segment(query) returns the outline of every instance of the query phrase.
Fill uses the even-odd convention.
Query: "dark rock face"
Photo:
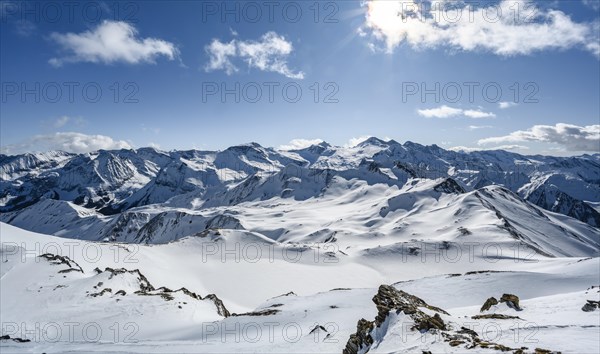
[[[351,334],[349,339],[344,350],[343,349],[343,354],[357,354],[364,347],[370,347],[373,343],[373,339],[370,334],[375,327],[374,322],[368,321],[365,319],[360,319],[357,324],[357,330],[355,334]]]
[[[384,323],[391,312],[402,313],[411,317],[415,323],[411,330],[423,331],[436,330],[447,330],[446,325],[439,314],[449,315],[447,312],[439,308],[428,304],[420,298],[388,285],[381,285],[377,294],[372,298],[377,308],[378,312],[374,322],[370,322],[364,319],[359,320],[356,333],[351,335],[343,352],[345,354],[355,354],[373,344],[373,339],[370,334],[374,328],[379,327]],[[434,316],[430,316],[418,308],[425,308],[437,312]]]
[[[456,181],[451,178],[446,178],[443,182],[439,184],[434,187],[434,190],[442,193],[453,194],[461,194],[466,192]]]
[[[373,301],[376,305],[378,312],[375,322],[377,326],[381,325],[387,317],[390,311],[394,311],[397,313],[404,312],[404,314],[409,315],[413,318],[418,325],[430,321],[432,318],[417,308],[420,307],[424,307],[436,312],[442,313],[448,315],[447,312],[437,307],[431,306],[421,299],[413,295],[412,295],[388,285],[381,285],[377,294],[374,296]],[[443,327],[438,329],[445,329],[444,325]]]
[[[555,186],[542,185],[527,196],[527,200],[532,203],[544,209],[566,215],[577,219],[595,227],[600,227],[600,213],[583,201],[575,198],[560,190]]]
[[[491,297],[487,299],[480,310],[480,312],[483,312],[488,310],[493,306],[498,304],[498,300],[494,297]]]
[[[506,302],[508,306],[516,310],[520,311],[522,310],[519,305],[519,297],[515,295],[511,294],[503,294],[500,300],[501,304],[502,303]]]
[[[587,312],[592,312],[599,308],[600,308],[600,301],[587,300],[587,303],[582,307],[582,311]]]

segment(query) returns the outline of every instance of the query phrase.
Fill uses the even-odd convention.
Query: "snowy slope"
[[[501,350],[468,347],[472,333],[462,331],[463,327],[473,329],[479,339],[512,348],[527,347],[526,353],[538,348],[577,353],[593,353],[599,350],[597,336],[600,310],[586,312],[581,309],[588,300],[599,301],[600,258],[540,258],[517,262],[513,259],[482,258],[473,260],[468,267],[482,270],[474,272],[456,271],[468,265],[446,262],[438,275],[423,277],[432,263],[404,262],[401,257],[380,259],[377,267],[364,266],[360,257],[348,257],[332,263],[328,253],[286,247],[260,235],[237,231],[212,232],[164,245],[130,245],[77,241],[33,233],[0,223],[1,258],[0,275],[2,335],[31,340],[24,343],[8,340],[0,341],[2,351],[19,352],[112,351],[135,352],[341,352],[356,332],[358,320],[371,321],[381,317],[383,325],[369,333],[373,340],[368,352],[424,351],[456,353],[493,353]],[[440,309],[446,328],[442,330],[414,331],[415,317],[403,312],[381,311],[373,302],[382,284],[388,284]],[[480,308],[488,297],[500,298],[505,293],[519,295],[521,311],[515,311],[502,302],[481,313]],[[396,282],[394,267],[415,276],[412,280]],[[475,319],[471,316],[491,314],[520,317],[504,319]],[[215,252],[214,246],[224,243],[228,252]],[[257,249],[273,252],[256,258]],[[450,345],[449,336],[464,343]],[[432,317],[435,311],[420,308]],[[502,272],[484,270],[501,267]]]

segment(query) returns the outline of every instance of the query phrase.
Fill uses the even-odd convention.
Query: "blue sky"
[[[456,2],[420,0],[400,1],[330,1],[214,2],[210,1],[36,2],[1,1],[1,61],[2,93],[0,141],[4,154],[55,148],[79,152],[102,148],[156,146],[162,149],[220,149],[254,140],[265,146],[304,146],[319,139],[341,146],[366,135],[458,149],[507,149],[526,154],[574,155],[600,151],[600,6],[597,0],[565,1],[535,1],[519,0]]]

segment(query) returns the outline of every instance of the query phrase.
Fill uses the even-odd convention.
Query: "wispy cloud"
[[[137,29],[132,25],[125,22],[105,20],[92,30],[79,33],[52,33],[49,38],[59,45],[62,50],[66,52],[64,56],[52,58],[48,62],[54,66],[61,66],[66,63],[86,62],[108,64],[122,62],[131,64],[148,63],[154,63],[157,57],[163,56],[171,60],[178,58],[179,52],[174,44],[167,41],[155,38],[139,38]]]
[[[530,148],[529,147],[521,145],[499,145],[501,146],[487,147],[489,148],[476,147],[472,147],[458,146],[449,148],[448,150],[455,151],[471,152],[476,151],[481,151],[500,150],[504,150],[508,151],[513,150],[527,150]]]
[[[238,67],[233,63],[233,59],[237,58],[241,58],[249,68],[254,68],[263,71],[278,73],[292,79],[303,79],[305,74],[301,71],[295,72],[289,68],[287,62],[288,58],[293,51],[293,47],[292,43],[286,40],[283,36],[271,31],[266,33],[257,41],[244,41],[236,39],[226,42],[222,42],[215,38],[205,49],[210,58],[208,63],[204,66],[206,71],[224,70],[229,75],[239,71]]]
[[[61,116],[55,120],[54,124],[53,124],[55,128],[59,128],[62,127],[68,123],[70,119],[70,117],[66,116]]]
[[[446,105],[443,105],[437,108],[427,109],[423,109],[417,110],[417,113],[422,116],[428,118],[447,118],[460,116],[464,116],[470,118],[476,119],[487,118],[492,118],[497,116],[494,113],[471,109],[467,110],[462,110],[464,109],[450,107]]]
[[[600,152],[600,125],[580,126],[562,123],[559,123],[553,126],[547,125],[536,125],[526,130],[519,130],[503,136],[485,138],[478,141],[479,145],[497,144],[521,142],[540,142],[557,144],[569,151],[585,151]]]
[[[500,109],[507,109],[512,107],[517,106],[517,103],[513,102],[499,102],[498,104]]]
[[[600,1],[598,0],[582,0],[584,4],[585,5],[591,8],[596,11],[600,10]]]
[[[485,112],[478,110],[466,110],[462,113],[467,117],[476,119],[483,118],[493,118],[497,116],[493,113],[489,112]]]
[[[80,128],[86,124],[86,120],[81,117],[76,117],[64,115],[54,118],[55,119],[43,120],[41,122],[41,127],[46,131],[52,131],[59,130],[67,128],[73,129],[74,128]]]
[[[236,43],[234,40],[228,43],[223,43],[216,39],[214,39],[209,45],[205,47],[206,52],[209,53],[210,57],[209,61],[206,65],[204,70],[208,71],[223,70],[229,75],[230,75],[240,70],[232,63],[230,58],[235,57],[237,52],[236,47]]]
[[[468,129],[472,131],[476,130],[483,129],[493,128],[493,126],[487,125],[480,125],[482,126],[474,125],[470,125],[469,127],[468,125]]]
[[[120,140],[115,140],[110,137],[102,135],[90,135],[73,132],[59,132],[54,134],[42,135],[37,135],[20,143],[3,146],[0,149],[3,154],[17,154],[38,151],[47,151],[58,150],[76,153],[82,153],[94,151],[101,149],[130,149],[131,145],[128,142]]]
[[[363,35],[372,34],[376,41],[385,43],[385,48],[389,53],[404,42],[416,49],[444,47],[466,51],[485,51],[504,56],[525,55],[538,51],[579,47],[595,52],[594,48],[598,41],[598,35],[592,23],[575,22],[570,16],[559,10],[537,7],[532,0],[503,0],[498,3],[483,2],[483,4],[458,1],[434,0],[370,0],[365,3],[368,8],[365,22],[360,30]]]
[[[15,22],[16,32],[19,36],[25,37],[29,37],[30,36],[36,31],[37,27],[34,23],[30,21],[25,19],[22,19]]]
[[[280,151],[281,150],[296,150],[305,148],[322,143],[324,141],[321,139],[292,139],[288,144],[279,146]]]

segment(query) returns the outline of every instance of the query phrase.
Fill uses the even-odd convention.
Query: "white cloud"
[[[58,118],[57,118],[53,125],[54,125],[55,128],[59,128],[62,127],[68,123],[70,119],[70,117],[66,116],[62,116]]]
[[[49,151],[58,150],[76,153],[82,153],[94,151],[101,149],[109,150],[116,149],[128,149],[132,148],[128,142],[120,140],[115,140],[110,137],[102,135],[90,135],[73,132],[59,132],[54,134],[42,135],[37,135],[27,140],[20,143],[4,146],[0,148],[2,154],[17,154],[36,151]]]
[[[517,103],[513,102],[499,102],[498,104],[500,109],[507,109],[512,107],[517,106]]]
[[[478,110],[466,110],[462,113],[466,116],[470,118],[478,119],[483,118],[493,118],[497,116],[493,113],[489,112],[485,112]]]
[[[292,139],[287,145],[283,145],[279,146],[280,151],[281,150],[296,150],[305,148],[322,143],[324,141],[321,139]]]
[[[521,145],[501,145],[499,146],[492,147],[488,148],[476,147],[471,147],[459,146],[448,148],[448,150],[455,151],[469,152],[478,151],[502,150],[508,150],[506,151],[515,150],[527,150],[530,148],[529,147]]]
[[[237,57],[243,60],[249,68],[254,68],[264,71],[275,72],[293,79],[304,79],[304,73],[300,71],[295,72],[288,67],[287,59],[293,50],[292,43],[288,41],[282,36],[274,32],[268,32],[261,36],[260,41],[243,41],[235,39],[229,42],[222,42],[216,38],[204,48],[210,57],[209,61],[205,66],[205,71],[224,70],[229,76],[239,70],[233,63],[232,60]]]
[[[24,19],[15,22],[16,29],[16,33],[21,36],[24,37],[28,37],[30,36],[36,31],[37,27],[34,23],[28,20]]]
[[[367,140],[373,136],[367,135],[363,135],[365,136],[355,137],[351,138],[344,146],[344,147],[349,148],[354,147]]]
[[[372,34],[377,41],[385,43],[386,50],[390,53],[403,42],[415,49],[425,49],[442,47],[467,51],[488,51],[502,56],[525,55],[542,50],[580,47],[594,51],[599,38],[592,23],[575,23],[570,16],[559,10],[539,8],[530,0],[502,0],[497,3],[484,2],[480,3],[458,2],[439,0],[370,0],[366,2],[367,10],[366,19],[360,31]]]
[[[206,64],[205,69],[206,71],[223,70],[229,75],[233,74],[233,73],[238,71],[238,68],[231,62],[230,57],[236,57],[236,44],[234,40],[228,43],[223,43],[216,39],[214,39],[205,49],[210,56],[210,61]]]
[[[463,109],[454,108],[444,105],[438,108],[419,110],[417,111],[419,115],[429,118],[446,118],[463,114]]]
[[[52,33],[49,38],[58,44],[67,54],[62,57],[49,59],[49,63],[55,66],[60,66],[66,63],[85,62],[109,64],[119,62],[123,62],[131,64],[145,63],[154,63],[157,57],[164,56],[171,60],[175,59],[179,54],[177,47],[172,43],[157,38],[139,38],[137,28],[125,22],[105,20],[92,30],[80,33]]]
[[[484,112],[480,110],[465,110],[451,107],[444,105],[437,108],[418,110],[417,109],[417,113],[422,116],[428,118],[446,118],[459,116],[463,115],[469,118],[477,119],[484,118],[492,118],[497,116],[493,113],[489,112]]]
[[[544,125],[536,125],[529,129],[516,131],[504,136],[486,138],[478,141],[478,145],[496,144],[520,142],[541,142],[557,144],[569,151],[589,151],[600,152],[600,125],[580,126],[562,123],[559,123],[554,126]]]
[[[44,129],[53,131],[54,130],[63,129],[69,126],[74,127],[79,127],[84,126],[86,122],[83,118],[79,117],[75,117],[64,115],[51,120],[44,120],[41,122]]]
[[[472,131],[475,130],[491,128],[493,128],[493,126],[487,125],[479,126],[475,125],[471,125],[467,128]]]

